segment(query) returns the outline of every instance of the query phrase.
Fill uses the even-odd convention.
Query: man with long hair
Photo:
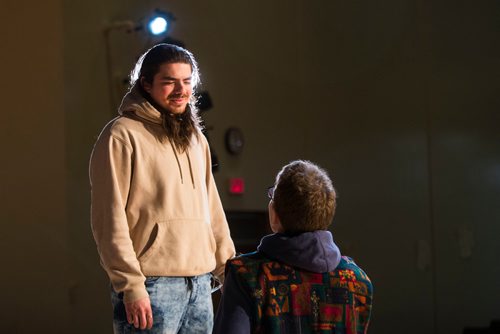
[[[227,262],[224,289],[215,322],[214,333],[233,334],[264,333],[268,334],[295,333],[330,333],[359,334],[367,332],[372,306],[372,283],[364,271],[350,258],[341,254],[328,228],[332,221],[336,206],[336,192],[325,170],[308,161],[297,160],[283,167],[278,174],[274,185],[268,192],[270,200],[268,207],[270,226],[274,234],[264,237],[255,252],[236,257]]]
[[[222,277],[225,261],[234,256],[235,250],[211,170],[211,160],[208,142],[201,132],[193,91],[199,82],[198,66],[192,54],[184,48],[169,44],[158,44],[147,51],[138,61],[131,75],[131,88],[122,100],[118,116],[104,127],[94,147],[90,161],[91,199],[91,226],[102,264],[112,283],[113,325],[115,333],[134,333],[140,329],[150,333],[211,333],[213,316],[211,296],[211,281],[214,277]]]

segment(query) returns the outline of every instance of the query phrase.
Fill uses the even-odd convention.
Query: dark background
[[[155,42],[142,31],[132,32],[117,28],[105,32],[112,22],[145,20],[156,7],[173,13],[177,19],[169,32],[195,54],[200,64],[204,89],[210,93],[214,107],[204,114],[211,142],[221,164],[216,179],[225,209],[233,211],[264,211],[267,207],[266,189],[281,166],[296,158],[310,159],[328,170],[339,193],[338,213],[331,228],[342,252],[354,258],[373,280],[375,296],[370,334],[411,333],[458,334],[467,326],[487,327],[491,320],[500,318],[500,245],[500,140],[498,110],[500,106],[500,2],[492,0],[468,1],[445,0],[329,1],[202,1],[190,0],[171,2],[122,0],[98,1],[49,0],[24,2],[1,0],[1,63],[3,67],[0,148],[0,216],[1,274],[0,333],[111,333],[111,315],[108,280],[100,267],[89,225],[88,158],[101,127],[116,114],[116,106],[125,88],[123,81],[138,55]],[[233,125],[242,129],[246,144],[241,155],[232,156],[224,149],[224,132]],[[229,178],[245,178],[245,194],[236,196],[228,194]],[[233,226],[234,234],[255,229]]]

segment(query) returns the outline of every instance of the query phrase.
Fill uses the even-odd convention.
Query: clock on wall
[[[244,139],[242,131],[237,127],[231,127],[226,130],[225,137],[225,145],[228,152],[233,155],[237,155],[241,153],[243,149],[244,145]]]

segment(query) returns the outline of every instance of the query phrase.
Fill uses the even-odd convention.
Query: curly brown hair
[[[320,167],[309,161],[301,160],[297,160],[285,165],[277,175],[274,190],[273,200],[275,209],[285,233],[299,233],[318,230],[326,230],[332,222],[336,206],[336,192],[326,171]]]

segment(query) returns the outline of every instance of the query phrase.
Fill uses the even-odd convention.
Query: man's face
[[[190,64],[182,63],[165,63],[160,66],[158,73],[155,74],[152,84],[143,81],[143,86],[145,90],[157,104],[174,114],[183,114],[192,94],[192,87],[191,78],[192,72]]]

